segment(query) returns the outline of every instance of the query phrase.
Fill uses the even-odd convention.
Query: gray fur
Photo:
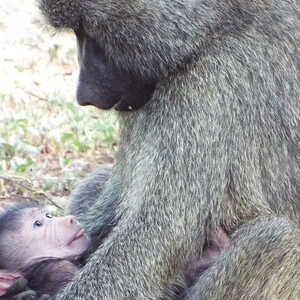
[[[112,169],[112,165],[104,165],[80,183],[74,192],[71,198],[70,205],[67,212],[75,216],[77,220],[81,223],[84,228],[86,233],[90,236],[91,240],[90,251],[86,253],[94,252],[104,238],[110,233],[112,229],[117,223],[118,219],[116,213],[120,198],[121,184],[114,183],[114,188],[110,190],[107,194],[102,195],[106,184],[111,175]],[[97,226],[89,221],[95,216],[95,211],[97,211]]]
[[[87,214],[90,209],[95,203],[96,198],[100,197],[103,191],[104,186],[109,178],[111,173],[112,165],[106,165],[101,167],[89,176],[90,177],[80,182],[80,183],[74,191],[70,201],[70,205],[67,210],[67,214],[76,215],[77,220],[84,224],[85,224]]]
[[[114,206],[114,215],[111,230],[80,273],[57,299],[159,299],[166,288],[181,278],[180,270],[203,246],[205,228],[222,226],[229,232],[237,231],[235,241],[224,262],[220,260],[207,276],[201,278],[189,295],[190,299],[227,299],[299,299],[293,290],[300,277],[299,254],[291,244],[298,241],[285,221],[274,217],[281,216],[300,226],[300,190],[299,163],[296,158],[300,151],[300,0],[94,0],[40,0],[40,6],[51,24],[58,28],[83,26],[87,34],[96,39],[113,63],[145,79],[153,79],[158,82],[151,101],[136,112],[120,112],[121,138],[117,161],[104,188],[87,215],[85,223],[91,233],[98,233],[103,223],[103,202]],[[246,286],[259,271],[263,277],[272,275],[273,283],[254,281],[259,286]],[[275,216],[269,221],[258,223],[250,220],[265,216]],[[281,282],[288,284],[283,293],[275,286]],[[257,259],[269,249],[263,261]],[[236,231],[245,223],[246,230]],[[273,240],[278,238],[278,243],[273,246]],[[237,293],[240,284],[244,289]],[[247,263],[241,264],[245,258]]]

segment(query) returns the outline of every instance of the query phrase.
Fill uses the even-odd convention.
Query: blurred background
[[[52,211],[62,212],[68,202],[68,196],[76,183],[100,164],[113,162],[114,155],[118,142],[118,128],[114,112],[104,112],[92,107],[81,107],[76,103],[75,95],[78,67],[76,56],[76,42],[74,36],[71,32],[56,32],[46,25],[36,6],[36,0],[0,0],[0,211],[15,202],[33,199],[48,206]]]

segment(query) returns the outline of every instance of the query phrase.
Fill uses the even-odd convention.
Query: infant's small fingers
[[[19,294],[14,296],[13,299],[16,300],[35,300],[37,299],[36,292],[32,290],[29,290],[25,291]]]

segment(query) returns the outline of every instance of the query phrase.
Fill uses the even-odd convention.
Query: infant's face
[[[23,225],[20,231],[11,235],[11,238],[16,239],[15,242],[20,241],[18,244],[21,249],[20,255],[26,264],[41,258],[64,258],[80,256],[88,247],[90,241],[80,225],[73,216],[55,217],[53,216],[45,210],[40,208],[25,208],[22,220]]]

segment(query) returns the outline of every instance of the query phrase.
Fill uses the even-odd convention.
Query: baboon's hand
[[[12,297],[11,299],[16,300],[36,300],[38,299],[35,291],[31,290],[26,290]]]
[[[38,300],[51,300],[52,298],[50,295],[46,294],[42,295],[39,299],[38,297]]]
[[[49,300],[52,298],[47,294],[43,295],[39,298],[34,290],[30,290],[27,285],[28,281],[23,277],[19,277],[21,278],[16,279],[7,290],[7,291],[4,295],[0,297],[0,300]]]
[[[33,291],[28,290],[27,286],[28,282],[24,277],[20,277],[20,278],[15,279],[11,285],[6,289],[6,293],[0,297],[0,300],[13,300],[11,299],[22,300],[20,299],[27,300],[32,299],[32,300],[36,299],[36,293]]]
[[[31,290],[27,290],[12,297],[14,298],[11,299],[16,300],[50,300],[53,298],[50,295],[46,294],[45,294],[40,297],[38,297],[35,291]]]

